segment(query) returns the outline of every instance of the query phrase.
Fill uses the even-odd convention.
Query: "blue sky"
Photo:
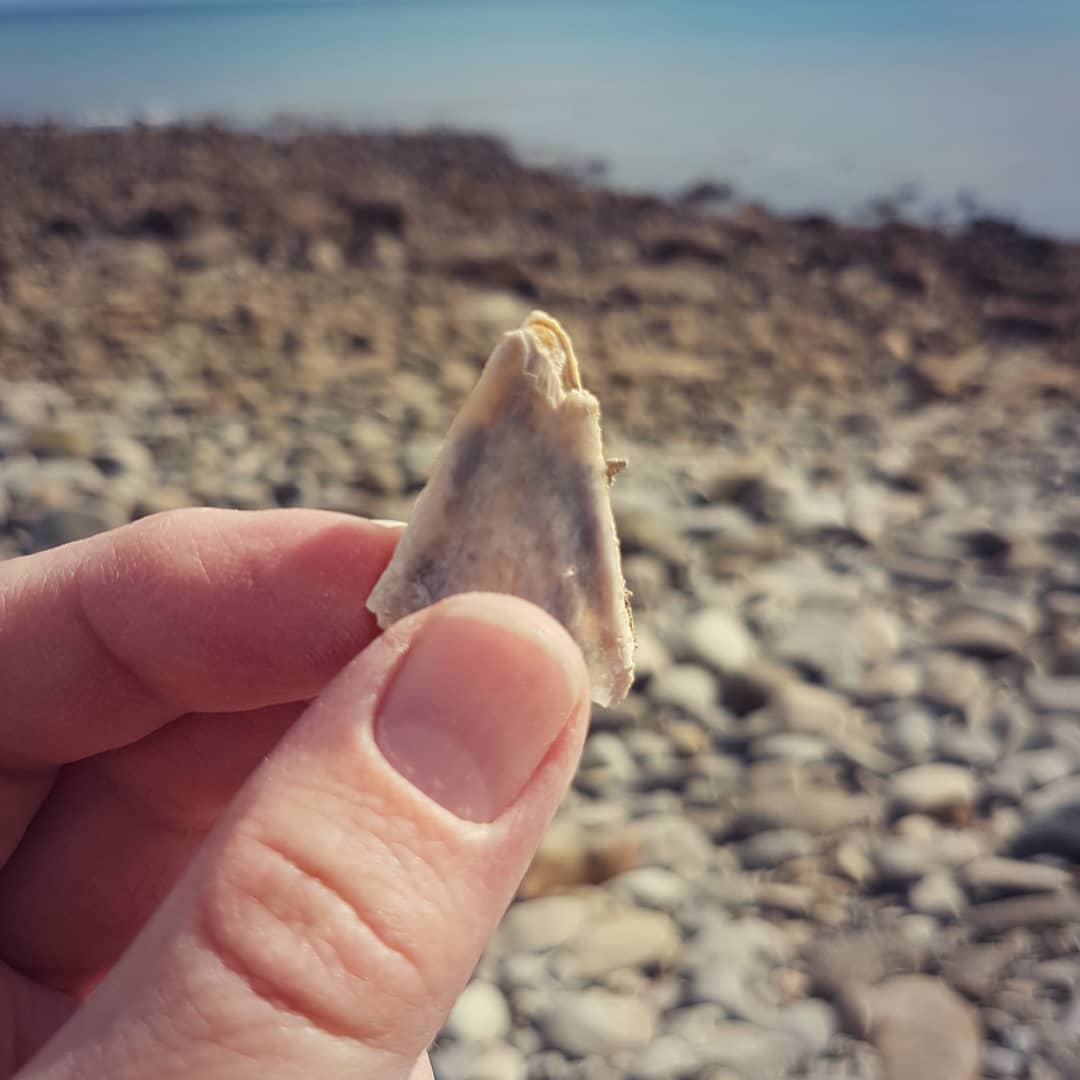
[[[212,113],[248,123],[283,113],[355,126],[452,126],[503,134],[531,156],[546,160],[608,160],[615,183],[664,189],[707,175],[732,180],[740,190],[786,209],[850,210],[872,196],[913,181],[934,206],[948,205],[961,190],[976,192],[990,208],[1080,237],[1080,0],[360,0],[335,7],[315,0],[0,0],[0,119],[48,117],[109,126],[136,117],[153,122]],[[114,14],[127,4],[146,15]]]
[[[705,19],[745,27],[757,26],[778,30],[784,23],[794,31],[816,28],[842,33],[852,31],[889,33],[934,29],[953,32],[1080,32],[1080,3],[1073,0],[876,0],[701,0],[696,5]],[[257,7],[279,3],[283,0],[0,0],[0,9],[34,12],[80,9],[144,9],[183,7]],[[499,7],[499,0],[338,0],[338,2],[405,8],[438,4],[485,3]],[[615,8],[651,7],[663,12],[667,5],[660,0],[608,0]],[[293,6],[321,6],[328,0],[285,0]],[[509,6],[519,0],[503,0],[503,6]],[[605,0],[585,0],[594,4]]]

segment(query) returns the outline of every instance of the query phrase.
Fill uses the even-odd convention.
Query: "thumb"
[[[333,681],[246,784],[173,893],[87,1002],[27,1068],[26,1077],[341,1077],[404,1080],[418,1065],[507,906],[575,767],[588,715],[587,681],[581,654],[561,626],[536,607],[509,597],[477,594],[453,597],[394,626]]]

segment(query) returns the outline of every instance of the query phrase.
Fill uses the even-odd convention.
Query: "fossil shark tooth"
[[[469,591],[490,591],[514,594],[538,604],[562,622],[581,647],[590,671],[594,701],[613,706],[626,696],[633,678],[633,632],[609,493],[612,479],[625,462],[604,460],[598,401],[582,387],[577,360],[567,333],[554,318],[535,311],[497,346],[455,421],[391,561],[369,597],[368,606],[383,627],[448,595]]]

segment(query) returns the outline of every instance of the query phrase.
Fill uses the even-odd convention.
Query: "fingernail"
[[[555,621],[537,608],[509,597],[474,593],[450,598],[429,615],[397,672],[376,720],[375,740],[391,765],[417,788],[461,819],[491,823],[513,804],[567,722],[584,693],[584,665],[576,645]]]

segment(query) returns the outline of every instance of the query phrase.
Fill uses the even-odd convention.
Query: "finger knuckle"
[[[431,998],[414,926],[406,924],[403,911],[377,889],[372,893],[349,860],[350,837],[334,833],[334,823],[324,823],[320,840],[311,843],[309,830],[245,827],[227,842],[215,864],[200,907],[200,934],[206,946],[261,1002],[278,1011],[289,1012],[334,1035],[356,1039],[376,1048],[392,1048],[396,1018],[429,1009]]]

